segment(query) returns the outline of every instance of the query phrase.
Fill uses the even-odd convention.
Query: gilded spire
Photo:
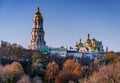
[[[81,44],[81,40],[80,38],[80,42]]]
[[[35,14],[35,15],[40,16],[41,15],[40,10],[39,6],[38,8],[37,6],[37,10]]]
[[[37,8],[37,12],[41,11],[40,10],[38,6]]]
[[[86,46],[89,47],[91,46],[91,43],[90,34],[88,34],[88,38],[85,43],[86,43]]]
[[[75,47],[78,47],[79,45],[79,43],[77,41]]]
[[[90,34],[88,34],[88,39],[90,39]]]
[[[85,47],[84,46],[81,39],[80,40],[79,46],[81,47]]]

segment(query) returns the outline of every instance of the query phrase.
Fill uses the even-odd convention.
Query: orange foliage
[[[49,81],[53,80],[51,81],[53,81],[58,74],[59,72],[59,67],[54,61],[49,63],[48,64],[46,68],[46,79]]]
[[[64,71],[69,74],[80,74],[80,70],[81,70],[80,64],[74,61],[74,60],[69,59],[66,61],[65,62],[63,66],[63,71]]]
[[[2,74],[5,75],[10,76],[11,73],[10,69],[10,65],[5,65],[3,68]]]
[[[18,73],[22,75],[24,73],[22,65],[18,62],[13,62],[10,66],[11,72],[14,72]]]
[[[57,76],[55,80],[55,83],[61,83],[62,77],[63,77],[61,73],[60,75]]]
[[[20,63],[18,62],[13,62],[10,67],[11,67],[12,70],[18,70],[16,69],[20,70],[24,70],[23,69]]]
[[[24,74],[23,68],[22,67],[20,63],[18,62],[13,62],[10,66],[9,64],[4,66],[2,71],[4,72],[2,72],[3,74],[4,75],[10,76],[12,74],[16,74],[20,75],[20,76]]]
[[[73,73],[76,74],[80,74],[80,69],[81,71],[80,66],[78,63],[75,63],[74,69]]]

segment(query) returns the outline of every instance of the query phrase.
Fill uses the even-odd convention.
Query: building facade
[[[41,12],[40,14],[40,10],[38,6],[37,11],[34,15],[33,20],[33,26],[31,34],[32,38],[30,42],[30,49],[34,50],[35,49],[42,48],[46,47],[46,43],[44,39],[44,35],[45,33],[43,27],[43,18]]]
[[[0,40],[0,48],[5,47],[8,45],[10,44],[6,41],[4,41]]]
[[[58,55],[64,57],[67,55],[67,49],[65,48],[60,47],[62,48],[50,48],[49,51],[51,54],[52,55]]]
[[[74,49],[79,51],[80,52],[85,52],[83,53],[87,52],[90,52],[97,53],[95,52],[99,53],[103,53],[104,52],[102,42],[101,41],[97,41],[95,38],[91,39],[90,38],[90,34],[88,34],[88,38],[86,39],[85,43],[82,43],[82,42],[80,38],[80,42],[76,42],[76,44],[74,48]]]

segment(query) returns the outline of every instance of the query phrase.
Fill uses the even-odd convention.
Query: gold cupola
[[[77,42],[76,41],[75,47],[79,48],[77,47],[79,47],[79,43]]]
[[[42,13],[41,15],[40,10],[38,6],[37,11],[34,15],[37,16],[42,16]]]
[[[92,45],[92,43],[90,39],[90,34],[88,34],[88,37],[86,41],[85,42],[87,47],[91,47]]]
[[[81,38],[80,41],[79,45],[80,47],[84,47],[83,43],[81,42]]]

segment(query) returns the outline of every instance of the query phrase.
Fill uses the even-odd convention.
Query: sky
[[[106,46],[108,46],[109,50],[118,51],[120,51],[120,4],[120,0],[0,0],[0,40],[9,41],[7,42],[21,44],[23,47],[28,48],[31,39],[32,23],[33,15],[34,15],[36,11],[38,6],[40,7],[40,11],[42,14],[44,21],[43,27],[45,32],[45,40],[48,46],[53,47],[58,47],[63,46],[67,47],[71,46],[73,47],[78,40],[78,43],[81,37],[83,43],[84,42],[86,41],[88,32],[90,35],[91,33],[91,38],[95,38],[95,39],[103,42],[104,48],[105,50]]]

